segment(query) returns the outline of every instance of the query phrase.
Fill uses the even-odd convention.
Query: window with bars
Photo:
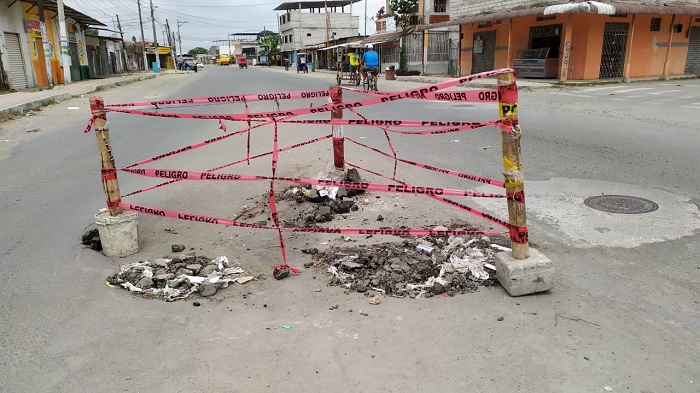
[[[449,60],[449,55],[450,41],[448,37],[449,32],[430,32],[428,36],[428,44],[427,61],[432,62],[441,62]]]
[[[443,13],[447,12],[447,0],[434,0],[434,12],[439,13]]]
[[[383,47],[381,52],[382,54],[382,63],[385,64],[394,63],[398,63],[399,61],[399,48],[398,44],[391,47],[392,48]]]
[[[651,18],[650,31],[660,31],[661,25],[661,18]]]

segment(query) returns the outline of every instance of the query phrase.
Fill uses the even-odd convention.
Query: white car
[[[203,69],[204,67],[203,63],[200,62],[196,64],[197,68],[199,69]]]

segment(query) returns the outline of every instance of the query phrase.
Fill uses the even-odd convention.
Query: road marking
[[[662,103],[660,102],[644,101],[646,102],[642,102],[643,104],[654,105],[662,105]]]
[[[612,93],[616,94],[628,93],[630,92],[647,90],[651,90],[653,88],[636,88],[632,89],[627,89],[619,90]]]
[[[653,92],[647,93],[650,95],[659,95],[668,94],[676,92],[679,92],[683,90],[666,90],[668,91]]]
[[[581,97],[585,97],[589,98],[593,96],[587,95],[574,93],[564,92],[551,92],[552,94],[570,96]]]
[[[611,100],[620,101],[625,101],[628,99],[624,98],[611,98]]]
[[[581,91],[585,92],[591,92],[603,90],[610,89],[619,88],[619,86],[608,86],[604,87],[600,87],[585,89]]]
[[[692,96],[686,96],[678,97],[676,98],[680,100],[693,99],[697,97],[695,96],[690,95]]]
[[[632,95],[630,96],[626,96],[626,98],[631,99],[635,99],[643,97],[642,95]]]
[[[692,106],[684,105],[686,106],[681,106],[681,108],[685,108],[700,109],[700,106]]]

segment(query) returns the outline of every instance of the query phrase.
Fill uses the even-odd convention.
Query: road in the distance
[[[699,336],[698,277],[700,175],[697,171],[698,134],[686,125],[700,120],[697,112],[681,106],[700,100],[668,92],[643,99],[664,104],[644,107],[627,95],[677,90],[690,97],[694,89],[654,83],[622,85],[617,89],[651,88],[604,96],[615,89],[584,91],[592,86],[566,90],[567,96],[543,90],[520,93],[524,159],[531,239],[557,266],[557,286],[552,293],[513,299],[497,288],[447,299],[386,299],[378,306],[369,306],[364,297],[325,287],[323,273],[308,272],[280,283],[272,280],[227,289],[197,309],[189,301],[172,304],[140,299],[104,286],[104,279],[120,262],[84,249],[77,242],[96,211],[104,205],[94,136],[81,133],[89,114],[86,97],[62,103],[34,117],[11,123],[18,132],[39,128],[0,164],[0,274],[4,279],[0,291],[1,392],[52,391],[186,392],[203,388],[213,391],[369,391],[495,391],[592,392],[609,385],[616,391],[697,392]],[[102,93],[108,102],[115,102],[245,93],[323,89],[333,82],[333,75],[209,66],[197,74],[169,75]],[[279,252],[270,233],[244,236],[244,232],[201,224],[181,225],[179,238],[166,238],[161,228],[178,224],[141,216],[143,250],[134,260],[168,255],[169,243],[179,241],[201,250],[202,255],[227,255],[268,274]],[[500,177],[500,133],[490,128],[433,137],[391,137],[399,155],[416,161],[493,177]],[[115,153],[120,166],[221,134],[216,121],[197,122],[109,114]],[[398,102],[361,111],[373,119],[486,120],[496,116],[495,106],[430,102]],[[138,203],[192,210],[192,201],[207,203],[202,209],[242,206],[253,193],[245,186],[216,188],[212,196],[200,185],[139,195]],[[654,200],[661,207],[653,214],[629,216],[602,214],[583,206],[583,198],[604,193],[635,195]],[[205,169],[234,159],[246,150],[241,137],[230,145],[213,146],[202,155],[182,155],[182,161],[164,161],[155,167]],[[301,155],[282,155],[281,172],[314,175],[325,170],[330,158],[329,145],[303,149]],[[400,166],[399,174],[417,184],[473,189],[481,186]],[[331,129],[281,126],[281,143],[292,143],[327,134]],[[386,150],[385,134],[370,128],[346,129],[347,134]],[[392,168],[387,160],[348,146],[348,157],[375,168]],[[465,218],[438,205],[415,203],[410,207],[428,216]],[[271,133],[259,133],[252,138],[254,152],[269,150]],[[132,190],[147,182],[121,175],[122,190]],[[380,80],[380,89],[399,90],[418,85]],[[268,161],[241,169],[246,174],[270,169]],[[479,200],[476,205],[503,215],[502,206]],[[202,113],[216,113],[233,108],[212,106],[192,109]],[[220,247],[215,240],[229,238],[221,233],[242,235]],[[250,110],[270,110],[270,103],[252,104]],[[273,329],[278,324],[294,325],[291,331]],[[283,110],[300,104],[280,101]],[[363,97],[346,92],[345,101]],[[571,321],[556,314],[594,322]],[[328,310],[330,304],[342,304],[340,310]]]

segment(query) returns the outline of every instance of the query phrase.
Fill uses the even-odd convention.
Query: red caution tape
[[[475,175],[452,170],[445,169],[415,162],[400,158],[397,158],[398,161],[414,166],[440,173],[441,173],[462,178],[499,187],[505,187],[505,182],[496,179],[492,179]],[[382,151],[357,141],[351,138],[345,138],[349,141],[358,145],[374,151],[383,155],[389,158],[392,158],[392,156]]]
[[[276,181],[325,187],[336,187],[360,190],[404,194],[460,196],[486,198],[506,198],[506,195],[436,187],[415,186],[360,182],[356,182],[327,179],[296,178],[253,175],[227,174],[221,173],[185,171],[165,169],[147,169],[125,168],[123,171],[133,174],[149,177],[195,181]]]
[[[319,90],[315,91],[285,92],[272,93],[250,94],[230,95],[212,96],[192,98],[187,98],[153,101],[145,101],[129,103],[111,104],[110,107],[158,106],[160,107],[175,106],[188,106],[214,104],[225,104],[242,103],[258,101],[272,101],[301,99],[322,98],[328,96],[328,90]]]
[[[382,235],[405,236],[431,236],[442,237],[485,234],[486,235],[496,235],[509,233],[502,231],[457,230],[451,230],[441,231],[430,229],[409,229],[399,228],[395,229],[385,228],[374,229],[360,228],[302,228],[280,227],[282,231],[302,233],[322,233],[356,235]],[[119,202],[118,205],[124,209],[138,212],[139,213],[182,220],[220,225],[254,229],[260,229],[277,230],[276,227],[265,226],[228,219],[188,213],[156,208],[131,203]]]
[[[331,138],[331,135],[327,135],[321,137],[299,143],[279,149],[280,152],[289,150]],[[130,196],[147,191],[180,181],[181,179],[175,179],[170,181],[135,191],[123,196],[125,197]],[[206,173],[220,170],[246,161],[249,159],[245,158],[207,170]],[[263,153],[250,157],[251,160],[267,156],[272,154],[272,150],[268,152]],[[122,168],[121,170],[133,173],[133,166]]]

